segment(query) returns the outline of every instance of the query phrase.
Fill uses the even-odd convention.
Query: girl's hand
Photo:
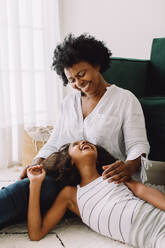
[[[46,174],[46,173],[42,165],[41,163],[41,165],[37,165],[29,168],[27,170],[27,175],[30,181],[31,182],[42,183],[45,178]]]
[[[38,159],[33,160],[31,164],[26,166],[22,172],[20,176],[20,178],[21,180],[25,178],[26,176],[27,178],[27,169],[36,165],[40,165],[41,163],[44,159],[45,158],[36,158]]]

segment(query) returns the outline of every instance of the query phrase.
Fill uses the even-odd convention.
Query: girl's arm
[[[127,186],[135,195],[136,196],[145,201],[162,210],[165,211],[165,195],[161,192],[158,190],[151,187],[145,185],[139,182],[132,180],[124,183],[127,185]]]
[[[28,216],[28,230],[29,236],[31,240],[39,240],[45,236],[61,219],[64,215],[69,204],[70,204],[70,199],[69,201],[70,194],[68,194],[68,187],[66,187],[60,192],[52,206],[48,211],[44,217],[42,220],[42,218],[40,208],[40,195],[41,187],[43,179],[41,179],[43,175],[43,172],[39,174],[40,178],[33,174],[33,171],[34,173],[36,167],[40,168],[38,167],[40,166],[35,166],[33,167],[28,169],[28,176],[30,180],[30,185],[29,187],[30,191],[29,195]]]

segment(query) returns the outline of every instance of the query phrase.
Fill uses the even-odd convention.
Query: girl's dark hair
[[[55,48],[52,66],[58,75],[62,78],[65,87],[68,83],[68,81],[66,77],[64,72],[64,68],[69,68],[73,66],[73,65],[83,61],[87,62],[93,66],[100,66],[100,72],[102,73],[106,71],[109,67],[110,65],[110,57],[112,54],[110,50],[105,46],[103,41],[96,40],[94,37],[88,34],[83,34],[77,37],[76,37],[72,34],[70,34],[65,37],[64,41]]]
[[[81,180],[80,174],[76,166],[73,166],[71,162],[71,159],[68,152],[69,146],[71,144],[65,144],[60,148],[58,152],[55,152],[53,153],[44,160],[43,163],[42,163],[46,171],[47,175],[50,175],[56,181],[60,182],[60,185],[67,186],[65,185],[69,185],[73,186],[79,184]]]
[[[51,176],[55,181],[60,182],[60,185],[64,186],[68,185],[73,186],[80,184],[81,180],[80,174],[76,166],[71,163],[71,159],[68,152],[69,146],[71,144],[65,144],[60,148],[58,152],[53,153],[45,159],[42,163],[46,171],[47,175]],[[103,147],[96,145],[97,150],[98,154],[96,167],[99,174],[101,175],[103,171],[101,166],[106,165],[115,162],[115,160]]]

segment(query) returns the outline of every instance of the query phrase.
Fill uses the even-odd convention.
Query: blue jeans
[[[0,228],[2,228],[7,225],[26,220],[27,216],[28,201],[29,195],[29,180],[30,179],[26,178],[22,180],[20,180],[6,187],[3,187],[0,191]],[[46,177],[42,185],[41,192],[40,200],[41,212],[43,214],[49,209],[56,197],[59,192],[62,188],[59,184],[55,183],[51,177],[47,176]]]

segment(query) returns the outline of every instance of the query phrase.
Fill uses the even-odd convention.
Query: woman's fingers
[[[118,180],[112,182],[116,183],[114,184],[124,183],[129,180],[129,177],[128,176],[124,176]]]
[[[104,179],[108,179],[108,182],[112,182],[119,183],[124,182],[128,180],[129,180],[130,176],[130,171],[128,167],[123,161],[119,160],[120,161],[117,161],[113,164],[105,166],[104,171],[102,175]]]
[[[119,183],[123,182],[129,179],[129,176],[124,174],[124,172],[121,172],[121,173],[114,176],[108,179],[108,182],[112,182]]]
[[[103,173],[102,174],[103,178],[106,178],[111,177],[115,175],[120,173],[123,169],[123,167],[122,169],[124,163],[122,163],[124,162],[120,160],[110,165],[104,166],[103,165],[103,169],[105,169]]]
[[[124,177],[114,183],[123,183],[129,180],[131,178],[128,176],[124,176]]]
[[[108,171],[108,172],[116,168],[117,166],[118,168],[118,163],[119,165],[121,160],[120,160],[118,161],[117,161],[114,163],[107,165],[101,167],[104,169],[104,172]]]
[[[123,176],[126,176],[122,173],[124,172],[122,172],[118,174],[113,175],[115,176],[109,177],[108,176],[108,180],[109,182],[116,181],[120,180]]]

